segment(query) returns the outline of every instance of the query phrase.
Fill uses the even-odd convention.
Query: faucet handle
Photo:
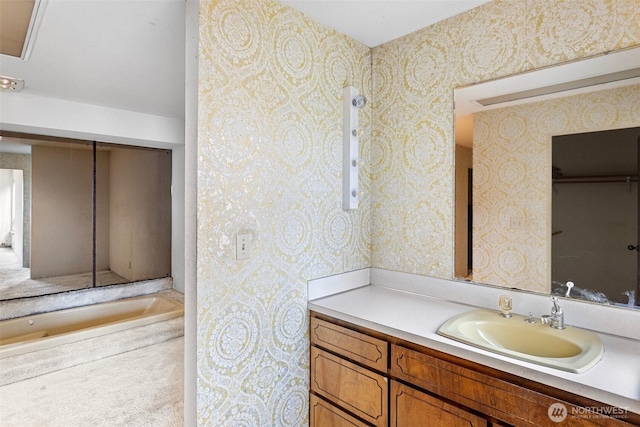
[[[538,321],[533,317],[533,313],[529,311],[528,318],[524,319],[525,322],[530,324],[534,324]]]
[[[571,281],[567,281],[569,282],[566,282],[567,291],[566,292],[565,297],[570,298],[571,289],[574,287],[574,283]]]
[[[513,317],[510,313],[510,312],[512,308],[512,299],[510,296],[506,295],[501,295],[499,298],[499,306],[501,310],[500,316],[507,318]]]

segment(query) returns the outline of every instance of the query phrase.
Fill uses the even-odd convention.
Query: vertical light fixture
[[[342,206],[344,210],[358,209],[359,194],[358,183],[359,155],[359,148],[358,139],[362,132],[359,128],[358,119],[358,111],[366,105],[366,98],[358,93],[356,87],[348,86],[343,89],[343,201]]]

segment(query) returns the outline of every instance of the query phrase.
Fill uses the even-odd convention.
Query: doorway
[[[638,240],[639,218],[638,174],[640,127],[552,137],[553,176],[552,211],[552,286],[555,292],[571,280],[575,285],[570,296],[598,302],[608,302],[621,305],[637,305],[639,284],[638,267],[639,261]]]
[[[0,267],[4,268],[19,269],[24,267],[24,255],[23,251],[24,245],[24,174],[22,170],[14,169],[0,169]]]

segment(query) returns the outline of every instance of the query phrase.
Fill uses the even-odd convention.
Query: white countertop
[[[308,309],[342,320],[478,363],[534,381],[574,393],[597,401],[640,413],[640,341],[603,333],[599,333],[605,348],[604,356],[597,365],[580,375],[545,367],[482,350],[450,339],[437,334],[438,328],[452,316],[478,307],[383,287],[369,285],[309,301]]]

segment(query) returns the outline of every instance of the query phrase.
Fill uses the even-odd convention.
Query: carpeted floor
[[[7,427],[120,427],[150,426],[157,427],[183,426],[183,360],[184,338],[178,338],[125,353],[0,387],[0,426]]]
[[[37,279],[30,279],[30,268],[22,268],[17,258],[10,248],[0,248],[0,300],[5,300],[17,298],[37,296],[88,288],[92,287],[92,272],[87,273]],[[130,281],[116,274],[109,270],[105,270],[96,272],[96,281],[98,286],[110,285],[129,282]]]

